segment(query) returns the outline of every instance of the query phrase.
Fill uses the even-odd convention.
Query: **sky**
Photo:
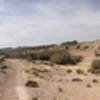
[[[22,46],[26,46],[37,45],[48,44],[64,42],[64,41],[77,40],[81,41],[88,40],[93,40],[100,39],[100,0],[0,0],[0,48],[4,47],[8,47],[13,46],[11,47]]]

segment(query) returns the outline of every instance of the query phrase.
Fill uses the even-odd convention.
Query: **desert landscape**
[[[1,49],[0,52],[0,100],[99,100],[100,98],[100,40],[97,40],[93,41],[87,41],[83,42],[71,41],[62,43],[58,45],[54,44],[55,45],[49,45],[33,47],[29,47],[9,48]]]
[[[100,100],[100,20],[100,0],[0,0],[0,100]]]

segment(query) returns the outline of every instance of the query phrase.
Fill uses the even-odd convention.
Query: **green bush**
[[[45,60],[50,61],[54,63],[61,64],[73,64],[74,65],[81,61],[82,57],[80,56],[75,56],[74,54],[74,56],[67,51],[67,50],[59,48],[55,49],[57,48],[53,48],[49,50],[47,49],[37,50],[33,51],[23,50],[15,50],[12,52],[7,53],[5,54],[7,58],[19,58],[26,59],[30,61],[37,60]]]
[[[61,51],[57,50],[59,51],[55,51],[53,55],[51,56],[50,61],[58,64],[66,64],[71,63],[70,57],[71,58],[69,53],[67,51],[63,51],[59,50]]]
[[[75,56],[71,55],[68,51],[64,50],[55,50],[57,51],[53,52],[52,57],[51,55],[50,61],[58,64],[70,64],[74,65],[81,61],[81,57],[79,56]]]
[[[38,100],[38,98],[34,97],[36,98],[32,98],[32,100]]]
[[[95,56],[100,57],[100,51],[95,51]]]
[[[72,70],[70,69],[68,69],[67,72],[68,73],[70,74],[71,72],[72,74]]]
[[[68,46],[64,46],[66,47],[64,48],[68,50],[70,47]]]
[[[83,80],[79,78],[73,78],[72,81],[75,82],[82,82]]]
[[[100,60],[98,59],[99,60],[94,60],[92,63],[91,68],[89,70],[90,72],[96,74],[100,74]]]
[[[43,50],[42,52],[38,52],[36,56],[37,56],[37,59],[44,60],[49,60],[52,53],[51,52],[47,50]]]
[[[89,48],[89,46],[84,46],[83,49],[85,50]]]
[[[49,51],[44,50],[42,51],[32,52],[22,51],[24,52],[20,51],[17,51],[9,53],[6,53],[6,57],[9,58],[20,58],[30,60],[30,61],[35,60],[49,60],[50,56],[50,55]]]
[[[77,45],[78,43],[78,41],[74,40],[75,41],[70,41],[62,43],[61,45]]]
[[[87,84],[86,86],[87,88],[91,88],[93,86],[91,84]]]
[[[59,93],[60,92],[63,92],[63,89],[62,88],[58,88]]]
[[[80,49],[81,47],[82,46],[78,45],[77,44],[76,49]]]
[[[28,87],[34,88],[38,88],[39,86],[37,82],[35,81],[29,80],[25,85]]]
[[[100,82],[96,79],[93,79],[92,81],[93,83],[97,83]]]
[[[82,56],[79,56],[71,55],[71,60],[73,64],[76,64],[82,61]]]
[[[8,58],[23,58],[21,59],[27,58],[27,59],[31,58],[31,55],[29,53],[22,51],[24,52],[16,51],[14,52],[7,53],[4,55]]]
[[[78,69],[76,70],[77,74],[84,74],[84,71],[80,69]]]

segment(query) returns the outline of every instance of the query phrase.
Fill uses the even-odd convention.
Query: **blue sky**
[[[69,40],[91,40],[100,39],[100,0],[0,0],[0,47],[7,47],[11,46],[16,47],[14,46],[33,45],[37,45],[54,43],[58,43]]]

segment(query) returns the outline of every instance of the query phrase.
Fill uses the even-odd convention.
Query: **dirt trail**
[[[42,73],[43,77],[42,79],[44,80],[38,80],[39,88],[29,88],[24,86],[25,82],[24,84],[23,72],[23,68],[26,68],[28,65],[28,69],[32,67],[33,68],[37,68],[41,70],[48,65],[44,66],[44,65],[42,66],[25,61],[21,60],[12,59],[10,60],[6,60],[6,62],[5,63],[11,67],[10,72],[3,77],[2,85],[2,87],[0,83],[0,100],[32,100],[31,97],[33,98],[37,98],[39,100],[99,100],[100,98],[100,76],[98,76],[88,73],[80,75],[75,72],[70,73],[66,73],[66,66],[58,66],[52,67],[52,69],[50,69],[48,73]],[[74,80],[76,79],[83,80],[81,81],[73,81],[74,78]],[[93,82],[93,80],[97,80],[97,82]],[[1,78],[1,74],[0,76]],[[70,69],[70,66],[69,67]],[[72,70],[73,72],[73,69]],[[38,76],[37,77],[38,79]]]
[[[30,100],[30,98],[26,89],[24,86],[23,74],[22,76],[23,72],[22,74],[23,70],[23,66],[22,63],[11,62],[14,63],[17,73],[15,74],[17,75],[16,79],[17,83],[16,81],[17,85],[17,87],[15,87],[15,90],[17,95],[19,99],[17,100]],[[20,67],[20,68],[19,69],[19,67]]]
[[[11,71],[6,77],[4,85],[2,88],[3,88],[2,91],[2,98],[0,100],[31,100],[29,96],[25,87],[24,86],[24,82],[22,76],[22,71],[23,67],[21,63],[20,63],[16,60],[8,60],[6,61],[7,65],[11,66]]]

